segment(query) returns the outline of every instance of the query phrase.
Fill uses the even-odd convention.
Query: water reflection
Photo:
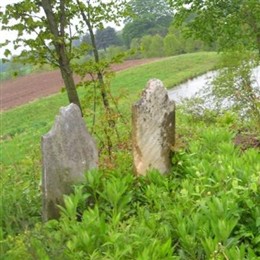
[[[191,98],[195,96],[195,95],[198,96],[202,97],[203,95],[202,90],[209,86],[210,86],[211,83],[213,79],[217,74],[217,73],[218,72],[214,71],[213,72],[209,72],[203,75],[188,81],[172,89],[168,90],[169,97],[178,103],[181,102],[182,99],[187,98]],[[253,70],[253,74],[252,76],[255,80],[254,84],[256,85],[254,86],[260,89],[260,66]]]

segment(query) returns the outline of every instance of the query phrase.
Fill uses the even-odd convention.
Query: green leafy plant
[[[259,56],[255,53],[249,52],[242,48],[237,49],[224,55],[222,61],[222,65],[223,69],[221,69],[219,74],[213,82],[213,95],[217,98],[218,102],[229,104],[236,110],[239,111],[240,116],[245,116],[251,118],[256,121],[256,125],[260,128],[260,105],[259,101],[260,93],[259,88],[258,90],[256,79],[253,73],[253,69],[259,66]]]
[[[4,189],[1,207],[0,252],[3,259],[177,259],[258,259],[260,255],[259,246],[260,241],[259,196],[260,155],[257,147],[242,151],[234,145],[233,138],[237,130],[234,114],[226,114],[211,121],[192,121],[190,116],[178,109],[177,126],[177,135],[184,141],[181,147],[176,146],[172,160],[173,166],[168,175],[163,176],[154,170],[142,177],[133,176],[131,154],[127,145],[114,150],[114,164],[110,166],[102,156],[99,170],[87,172],[84,182],[74,187],[74,192],[65,198],[65,205],[61,210],[61,219],[42,223],[40,219],[40,192],[38,188],[40,176],[40,161],[39,150],[36,145],[41,134],[47,131],[51,123],[47,119],[56,112],[44,110],[45,102],[55,105],[62,103],[62,94],[59,96],[49,98],[3,114],[3,119],[7,126],[2,130],[5,137],[1,142],[1,146],[14,155],[13,161],[5,155],[2,159],[3,171],[1,179]],[[129,117],[129,103],[119,103]],[[131,91],[141,90],[140,78]],[[132,71],[123,73],[122,81],[128,82],[127,74],[132,75]],[[115,92],[120,84],[115,81],[113,87]],[[23,114],[28,114],[28,122],[24,123]],[[132,101],[137,93],[133,93],[128,98]],[[121,132],[128,131],[122,123]],[[148,66],[149,70],[154,66],[158,69],[157,64]],[[147,67],[142,66],[141,76]],[[18,143],[19,155],[15,154]],[[38,113],[42,109],[47,114]],[[41,116],[34,118],[36,112]],[[129,137],[123,141],[130,142]],[[17,130],[16,125],[21,126]]]

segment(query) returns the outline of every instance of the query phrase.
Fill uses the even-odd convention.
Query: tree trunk
[[[82,9],[80,5],[80,1],[78,0],[77,1],[77,3],[80,9],[81,15],[88,28],[91,40],[91,44],[93,48],[93,51],[95,62],[98,64],[100,60],[99,58],[99,54],[98,52],[94,34],[93,29],[89,20]],[[99,70],[97,73],[98,80],[100,85],[101,93],[103,104],[106,110],[109,111],[110,109],[109,101],[107,95],[107,93],[105,89],[104,79],[102,74]]]
[[[51,2],[50,0],[42,0],[41,3],[42,6],[46,15],[46,16],[50,31],[54,37],[54,43],[56,54],[57,52],[59,66],[61,73],[67,92],[69,102],[78,105],[82,114],[82,110],[80,102],[73,77],[73,75],[70,64],[66,49],[65,36],[65,32],[66,20],[64,0],[60,0],[60,7],[61,11],[60,20],[60,29],[52,9]]]
[[[66,62],[66,57],[64,57],[63,56],[64,54],[65,53],[61,53],[61,57],[62,57],[60,62],[59,61],[61,74],[65,85],[65,86],[68,96],[69,102],[72,103],[77,104],[80,109],[82,114],[82,110],[80,102],[73,77],[73,74],[70,68],[70,65],[65,62],[64,62],[64,58]]]

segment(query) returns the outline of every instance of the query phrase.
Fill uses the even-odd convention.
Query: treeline
[[[95,30],[95,38],[96,44],[100,57],[111,59],[116,56],[124,54],[125,57],[129,59],[143,58],[162,57],[170,56],[199,51],[208,51],[215,50],[215,46],[207,46],[201,41],[186,37],[180,29],[176,29],[173,24],[174,16],[173,9],[169,6],[167,1],[163,0],[131,0],[129,3],[129,13],[125,15],[123,30],[117,31],[109,26],[104,28]],[[12,60],[4,66],[1,62],[1,80],[6,79],[27,74],[40,69],[33,66],[24,66],[24,64],[18,63],[14,64]],[[92,43],[90,34],[87,32],[77,37],[73,40],[73,47],[79,47],[85,44],[86,55],[81,59],[84,61],[93,57]],[[49,49],[54,48],[49,46]]]
[[[108,27],[102,30],[97,30],[96,35],[97,46],[102,56],[112,57],[122,52],[129,52],[128,58],[146,58],[170,56],[200,51],[210,51],[214,50],[214,46],[205,45],[202,41],[184,37],[183,34],[172,26],[159,28],[163,31],[160,31],[155,27],[145,31],[141,34],[140,30],[136,36],[130,40],[128,32],[129,27],[126,25],[122,31],[116,32],[114,28]],[[73,43],[77,46],[83,43],[89,43],[90,39],[89,35],[85,35]],[[92,54],[91,50],[89,50],[88,55]]]
[[[100,53],[101,57],[112,58],[122,53],[126,53],[126,58],[131,59],[145,58],[160,57],[164,57],[200,51],[211,51],[215,49],[214,46],[209,46],[199,40],[195,40],[191,38],[184,37],[183,33],[182,33],[171,24],[172,17],[167,17],[159,23],[148,23],[140,21],[135,21],[127,23],[121,31],[117,31],[113,28],[109,26],[101,30],[96,30],[95,37],[96,35],[96,43]],[[18,76],[25,75],[40,70],[41,68],[11,61],[3,63],[1,60],[1,79],[3,80]],[[78,47],[82,44],[90,44],[90,38],[89,34],[86,34],[73,41],[73,46]],[[89,58],[93,55],[91,48],[90,48],[83,59]],[[51,69],[46,65],[43,69],[46,70]]]
[[[201,41],[190,38],[188,38],[180,30],[175,28],[173,25],[174,14],[166,1],[162,0],[158,1],[159,0],[133,0],[129,2],[131,13],[125,20],[125,24],[122,30],[117,32],[115,29],[109,26],[101,30],[96,30],[95,36],[96,38],[96,43],[101,55],[109,58],[123,52],[128,52],[128,58],[145,58],[171,56],[181,54],[199,51],[211,51],[215,50],[215,45],[210,46],[206,45]],[[91,43],[90,34],[82,35],[78,40],[74,41],[74,45],[78,46],[83,43]],[[91,50],[87,54],[92,55]]]
[[[139,39],[133,39],[131,42],[131,48],[136,51],[135,57],[142,57],[146,58],[157,57],[172,56],[181,54],[194,52],[201,51],[207,51],[214,50],[214,47],[210,47],[205,45],[202,41],[189,38],[185,38],[181,33],[177,31],[173,33],[173,32],[169,31],[164,37],[159,34],[151,35],[146,35]]]

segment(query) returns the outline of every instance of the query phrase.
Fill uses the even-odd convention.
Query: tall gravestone
[[[69,106],[60,108],[60,114],[56,117],[55,122],[51,130],[46,134],[42,136],[43,175],[42,179],[43,199],[43,220],[55,219],[59,217],[59,209],[56,205],[63,205],[63,195],[71,193],[73,185],[78,183],[84,180],[84,175],[86,171],[98,167],[98,153],[95,142],[89,133],[87,129],[78,106],[74,104],[70,104]]]
[[[146,88],[142,94],[142,98],[132,106],[132,125],[133,129],[132,136],[133,148],[134,166],[135,172],[139,175],[145,175],[148,169],[156,169],[162,174],[169,172],[171,165],[171,149],[175,142],[175,105],[174,101],[170,100],[167,91],[160,80],[152,79],[148,83]]]

